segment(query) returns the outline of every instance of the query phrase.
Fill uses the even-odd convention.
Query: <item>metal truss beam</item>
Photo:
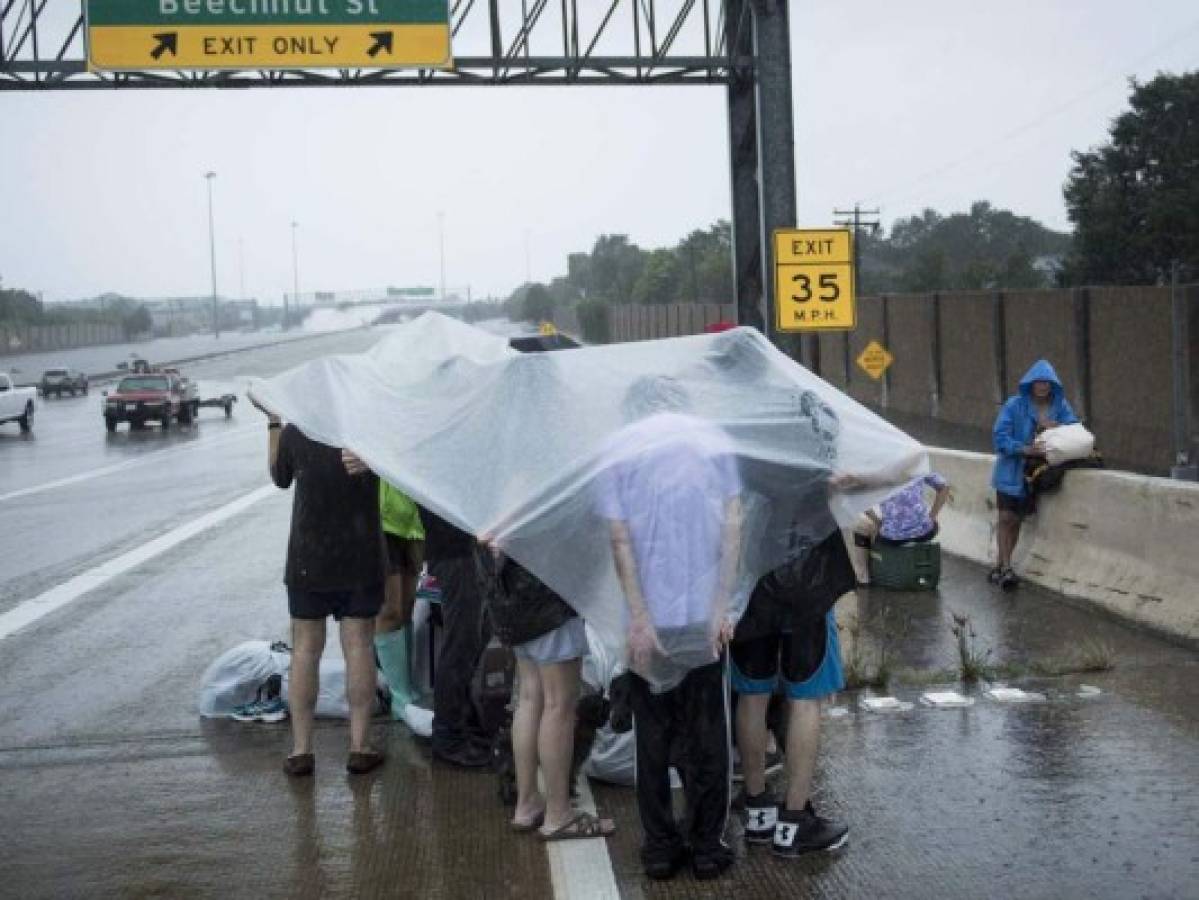
[[[727,84],[734,68],[753,70],[753,58],[735,58],[728,54],[723,24],[727,0],[453,0],[450,18],[456,55],[452,69],[243,71],[239,72],[145,71],[97,74],[87,71],[81,0],[0,0],[0,90],[55,90],[363,86],[654,85]]]

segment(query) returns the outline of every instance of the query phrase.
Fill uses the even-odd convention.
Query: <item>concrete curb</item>
[[[1108,470],[1069,471],[1060,491],[1040,498],[1038,514],[1026,522],[1014,562],[1025,579],[1187,644],[1199,644],[1199,554],[1195,538],[1199,531],[1199,484]],[[986,565],[994,559],[995,500],[990,481],[993,455],[930,447],[930,462],[953,485],[954,500],[942,513],[941,545],[949,552]]]

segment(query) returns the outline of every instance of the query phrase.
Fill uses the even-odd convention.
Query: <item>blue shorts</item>
[[[772,694],[780,681],[788,699],[822,699],[838,692],[845,686],[840,647],[834,613],[830,609],[822,623],[790,632],[731,643],[732,687],[739,694]]]

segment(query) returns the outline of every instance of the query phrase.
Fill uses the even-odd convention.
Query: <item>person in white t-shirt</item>
[[[730,772],[727,698],[722,657],[735,623],[728,614],[737,569],[741,522],[741,483],[731,441],[717,426],[687,414],[689,401],[683,386],[665,376],[649,376],[632,384],[625,402],[626,427],[613,436],[605,451],[597,486],[596,511],[608,521],[614,561],[628,607],[628,639],[631,670],[630,700],[635,724],[638,805],[644,836],[641,854],[647,876],[668,879],[683,865],[689,845],[694,873],[699,878],[715,878],[731,864],[734,855],[722,839],[728,812]],[[677,745],[688,807],[689,835],[681,834],[671,808],[669,773],[672,745]]]

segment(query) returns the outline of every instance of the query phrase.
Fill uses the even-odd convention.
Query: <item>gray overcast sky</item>
[[[724,92],[718,88],[688,88],[321,89],[0,94],[0,273],[5,285],[43,291],[48,300],[89,296],[108,290],[139,296],[207,294],[209,287],[205,170],[215,170],[218,278],[222,295],[240,293],[239,240],[247,294],[275,304],[292,285],[290,220],[299,220],[301,291],[438,282],[437,215],[444,211],[448,284],[471,288],[474,296],[504,295],[524,279],[527,231],[534,279],[563,273],[567,252],[589,248],[598,233],[623,232],[645,247],[671,243],[688,231],[729,214]],[[982,198],[1060,229],[1069,227],[1060,195],[1071,152],[1103,141],[1110,120],[1127,105],[1127,79],[1199,67],[1199,5],[1193,0],[1149,0],[1137,6],[1114,0],[1009,0],[1003,4],[951,0],[806,0],[792,3],[799,225],[828,225],[834,205],[879,205],[886,223],[929,206],[951,212]]]

